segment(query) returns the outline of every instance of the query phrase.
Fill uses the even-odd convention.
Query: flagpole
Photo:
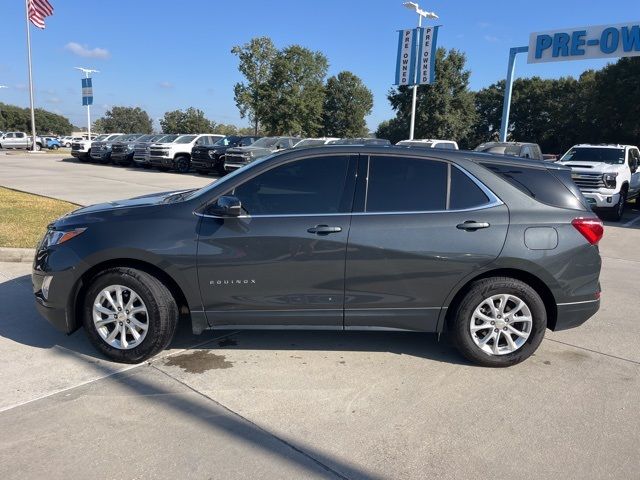
[[[26,17],[25,15],[26,23],[27,44],[28,50],[28,77],[29,81],[30,103],[31,120],[32,130],[32,151],[36,151],[36,142],[37,144],[36,132],[34,108],[34,98],[33,91],[32,70],[31,45],[30,33],[29,16],[29,0],[25,0]]]

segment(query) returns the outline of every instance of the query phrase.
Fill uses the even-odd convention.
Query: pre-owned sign
[[[624,24],[592,26],[533,33],[530,36],[528,56],[528,63],[537,63],[600,58],[610,58],[630,56],[640,56],[640,22],[633,22]]]

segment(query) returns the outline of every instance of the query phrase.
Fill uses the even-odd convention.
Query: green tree
[[[16,130],[15,131],[31,132],[31,126],[30,113],[29,109],[0,103],[0,131]],[[61,115],[50,112],[43,109],[35,109],[35,119],[38,134],[69,135],[73,130],[73,126],[67,118]]]
[[[126,133],[152,133],[153,129],[152,120],[146,111],[138,107],[133,107],[115,106],[106,112],[104,116],[96,120],[94,124],[94,130],[103,133],[117,132]]]
[[[314,52],[298,45],[292,45],[277,53],[272,65],[271,75],[268,82],[259,88],[259,95],[264,101],[257,112],[262,119],[266,131],[270,134],[297,134],[305,136],[316,136],[322,128],[322,116],[324,97],[324,80],[328,67],[328,59],[320,52]]]
[[[438,48],[436,55],[436,78],[432,85],[422,85],[418,87],[415,129],[415,138],[436,138],[457,140],[464,148],[473,130],[475,122],[474,93],[469,90],[470,72],[465,69],[466,57],[462,52],[454,49],[447,51],[443,48]],[[408,138],[412,96],[411,88],[402,86],[389,91],[388,99],[396,113],[396,118],[380,125],[376,133],[378,137],[387,138],[393,142]]]
[[[233,46],[231,52],[239,58],[239,70],[244,76],[247,82],[235,83],[234,88],[234,98],[242,118],[248,117],[254,126],[254,134],[257,134],[262,120],[259,112],[265,111],[268,107],[265,103],[265,99],[260,95],[260,91],[268,81],[271,75],[272,63],[278,51],[269,37],[258,37],[241,46]]]
[[[172,134],[179,134],[214,133],[214,124],[206,118],[203,111],[194,107],[190,107],[185,110],[177,110],[166,112],[160,122],[163,133]]]
[[[373,96],[371,92],[364,84],[360,78],[348,71],[344,71],[329,78],[325,88],[325,96],[323,114],[323,131],[325,136],[348,137],[361,137],[366,136],[367,132],[365,117],[370,114],[373,107]]]

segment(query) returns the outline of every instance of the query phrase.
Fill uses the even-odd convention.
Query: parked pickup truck
[[[411,147],[418,148],[434,148],[455,150],[459,149],[457,142],[451,140],[431,139],[415,139],[413,140],[402,140],[396,143],[396,145],[401,146]]]
[[[107,164],[111,162],[112,144],[123,139],[128,135],[125,134],[121,134],[117,136],[111,136],[110,138],[100,141],[95,141],[91,143],[90,157],[92,161],[96,161],[102,164]]]
[[[162,171],[167,171],[172,169],[180,173],[185,173],[189,171],[191,167],[191,152],[194,146],[199,145],[212,145],[217,141],[224,137],[223,135],[207,134],[189,134],[180,136],[171,143],[167,143],[155,144],[150,147],[150,164]]]
[[[32,149],[32,137],[23,132],[5,132],[0,139],[0,148],[9,149]],[[42,149],[45,145],[44,140],[38,136],[36,138],[36,146],[35,150],[38,151]]]
[[[96,136],[93,140],[83,139],[75,139],[71,145],[71,155],[76,158],[82,161],[90,161],[91,147],[93,142],[100,142],[109,141],[114,139],[121,135],[121,133],[116,133],[112,134],[104,134]]]
[[[243,147],[251,145],[261,137],[249,136],[229,135],[219,140],[212,145],[197,145],[192,149],[191,156],[191,164],[198,174],[206,175],[211,172],[222,176],[227,173],[224,169],[225,154],[230,148],[239,147]]]
[[[572,171],[572,178],[594,211],[600,211],[613,220],[618,221],[622,218],[627,200],[640,197],[640,151],[637,146],[629,145],[604,145],[580,144],[572,147],[557,163],[570,167]]]
[[[111,155],[111,160],[114,165],[130,165],[133,160],[134,150],[135,144],[139,141],[143,141],[152,137],[154,135],[146,134],[148,135],[138,134],[131,134],[121,138],[120,138],[112,144]]]
[[[293,137],[263,137],[249,146],[232,148],[228,149],[225,155],[224,169],[228,172],[235,170],[260,158],[264,157],[281,150],[292,148],[300,139]]]
[[[149,158],[150,156],[150,146],[155,143],[170,143],[180,136],[178,135],[156,134],[143,141],[139,139],[136,142],[134,146],[134,152],[133,157],[134,165],[146,168],[150,168]]]

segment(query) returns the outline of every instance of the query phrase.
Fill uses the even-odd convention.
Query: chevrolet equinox
[[[175,332],[180,313],[189,314],[194,334],[207,329],[252,328],[414,331],[448,333],[464,357],[484,366],[509,366],[528,358],[540,345],[546,329],[561,330],[580,325],[597,312],[600,304],[600,258],[598,244],[604,229],[573,182],[568,168],[550,163],[472,152],[410,149],[403,147],[342,145],[290,150],[258,160],[199,190],[161,193],[81,208],[53,222],[38,247],[33,267],[33,289],[38,309],[53,325],[68,334],[83,326],[92,344],[111,360],[133,363],[149,358],[168,346]]]

